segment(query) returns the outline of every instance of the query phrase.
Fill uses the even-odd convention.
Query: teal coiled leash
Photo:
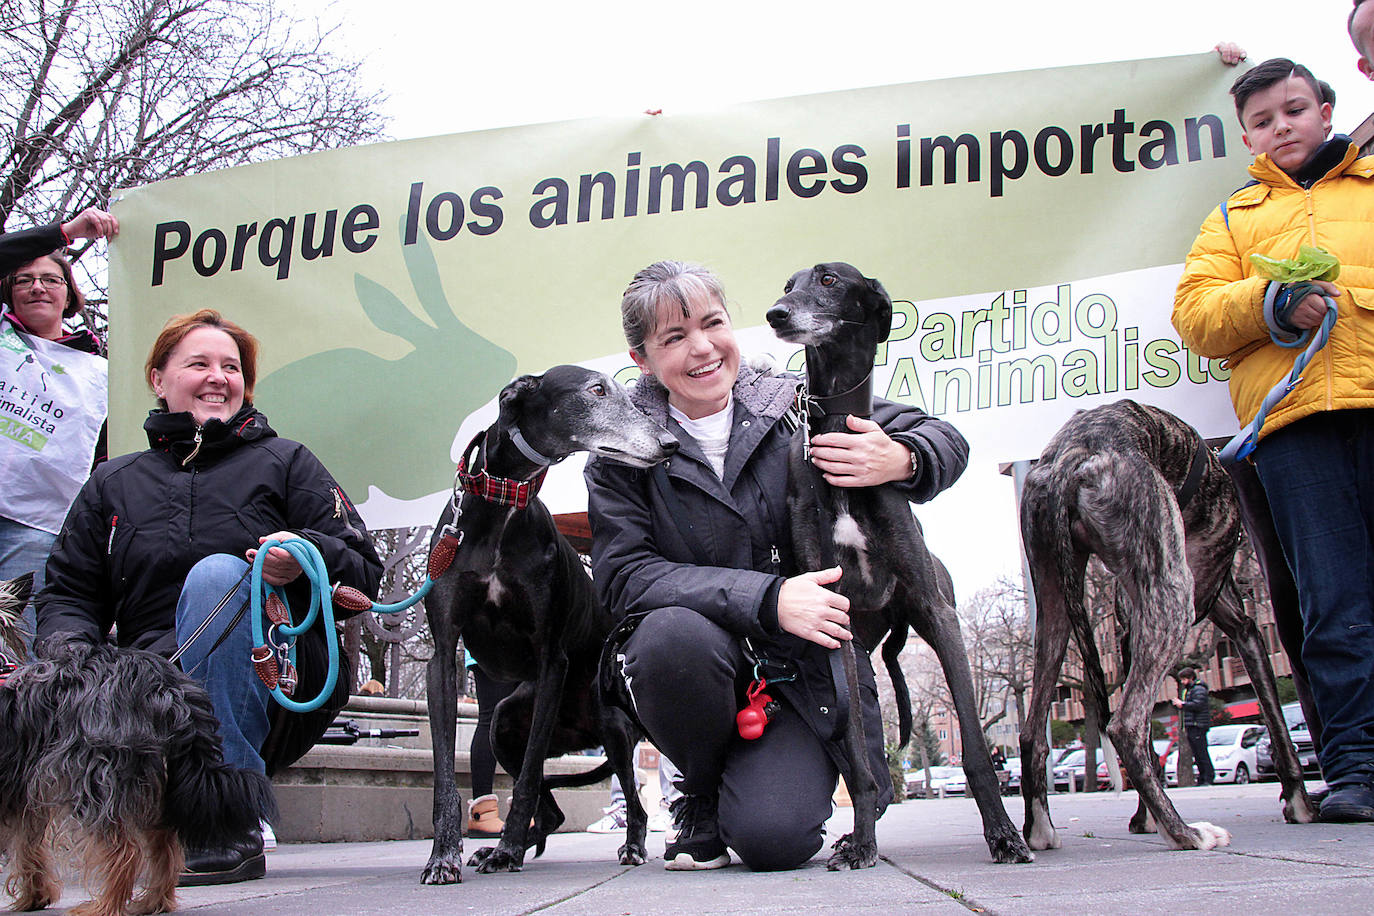
[[[317,710],[333,693],[339,674],[339,649],[337,639],[327,638],[328,667],[325,682],[319,694],[312,699],[301,701],[291,698],[297,685],[295,642],[297,636],[322,619],[326,634],[332,634],[335,626],[334,604],[350,610],[392,614],[400,613],[412,607],[428,594],[436,577],[442,574],[451,562],[461,539],[447,529],[431,553],[426,581],[414,595],[394,604],[378,604],[356,589],[344,585],[330,586],[328,572],[319,549],[307,539],[296,537],[284,540],[268,539],[257,551],[250,571],[251,621],[253,640],[252,661],[257,674],[277,702],[289,711],[303,713]],[[262,567],[268,552],[275,545],[287,550],[298,563],[311,586],[310,607],[299,624],[292,624],[284,592],[281,587],[266,584],[262,578]]]
[[[1337,307],[1332,297],[1324,297],[1327,308],[1326,314],[1314,333],[1303,337],[1310,337],[1305,348],[1296,358],[1291,372],[1268,392],[1252,422],[1228,442],[1217,455],[1222,464],[1231,464],[1247,458],[1256,448],[1260,431],[1269,412],[1301,382],[1303,371],[1315,355],[1326,345],[1337,318]],[[1304,343],[1304,338],[1287,344],[1270,334],[1275,343],[1281,346],[1293,348]]]

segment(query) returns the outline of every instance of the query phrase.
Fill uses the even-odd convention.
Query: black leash
[[[189,637],[169,658],[169,662],[176,664],[185,651],[193,645],[230,601],[232,597],[251,573],[251,567],[249,567]],[[206,654],[207,659],[226,639],[246,613],[250,605],[250,599],[246,597],[243,603]]]

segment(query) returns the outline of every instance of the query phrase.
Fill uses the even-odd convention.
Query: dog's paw
[[[174,891],[166,894],[156,894],[150,891],[133,899],[128,905],[126,909],[127,916],[153,916],[157,914],[174,912],[178,906]]]
[[[1138,814],[1133,816],[1129,822],[1128,827],[1129,832],[1133,834],[1154,834],[1158,832],[1156,823],[1152,815],[1146,813],[1143,817]]]
[[[1032,805],[1032,814],[1027,820],[1023,832],[1030,850],[1057,849],[1061,847],[1061,842],[1050,818],[1048,810],[1042,801],[1036,800]]]
[[[644,864],[647,859],[647,851],[643,844],[627,843],[618,848],[619,863],[623,865],[636,866]]]
[[[1304,787],[1300,787],[1291,797],[1282,797],[1282,807],[1284,819],[1288,823],[1304,824],[1316,822],[1317,817],[1317,807],[1311,801]]]
[[[468,862],[469,866],[474,866],[479,874],[489,874],[503,871],[516,872],[521,871],[523,864],[523,855],[504,848],[500,845],[479,850]]]
[[[1014,830],[1009,834],[1000,834],[987,837],[988,847],[995,864],[1020,864],[1033,862],[1035,857],[1028,844]]]
[[[852,869],[866,868],[876,866],[878,859],[877,842],[858,842],[853,839],[853,834],[847,834],[836,841],[831,848],[835,850],[826,862],[827,870],[835,871],[845,867]]]
[[[1217,847],[1231,845],[1231,834],[1226,829],[1208,822],[1198,822],[1187,825],[1197,832],[1200,838],[1199,845],[1195,849],[1207,850]]]
[[[422,872],[421,883],[425,885],[443,885],[461,883],[461,850],[452,855],[436,855],[432,856]]]
[[[37,884],[29,885],[19,884],[17,888],[11,885],[7,888],[16,896],[9,909],[20,912],[45,909],[57,902],[60,897],[61,887],[53,881],[41,880]],[[9,881],[17,883],[13,876]]]

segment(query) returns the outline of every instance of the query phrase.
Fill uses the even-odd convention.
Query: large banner
[[[151,402],[140,372],[149,344],[168,315],[214,306],[255,333],[263,343],[257,401],[279,433],[306,442],[344,484],[372,528],[433,523],[453,481],[453,463],[471,435],[494,418],[494,395],[515,375],[573,361],[634,378],[619,325],[619,296],[636,270],[664,257],[705,263],[723,277],[745,353],[768,351],[783,366],[799,366],[800,353],[772,338],[762,317],[795,269],[841,259],[880,279],[898,303],[893,338],[880,353],[875,392],[949,418],[972,440],[972,463],[964,481],[920,513],[953,569],[1002,564],[1015,543],[1009,482],[997,476],[998,463],[1033,457],[1072,411],[1128,396],[1173,410],[1211,436],[1235,431],[1222,367],[1183,350],[1169,323],[1173,292],[1187,248],[1208,211],[1245,180],[1248,158],[1226,89],[1238,73],[1210,54],[964,78],[760,102],[707,114],[556,123],[366,146],[221,171],[124,191],[115,207],[122,229],[111,262],[111,453],[144,447],[140,422]],[[555,513],[584,509],[579,461],[551,473],[543,495]],[[1006,513],[996,537],[984,531],[987,512]]]

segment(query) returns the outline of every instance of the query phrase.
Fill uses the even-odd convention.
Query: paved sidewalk
[[[1233,832],[1232,846],[1209,852],[1173,852],[1156,836],[1132,836],[1125,825],[1136,804],[1135,793],[1053,796],[1050,803],[1063,848],[1039,853],[1034,864],[1001,867],[989,861],[975,804],[969,799],[913,800],[892,807],[878,825],[882,861],[875,869],[828,873],[821,855],[805,868],[781,873],[751,873],[738,864],[713,872],[666,872],[662,866],[663,833],[649,834],[650,862],[635,869],[614,862],[620,835],[562,834],[553,837],[543,858],[527,860],[523,872],[482,875],[466,868],[462,885],[423,888],[417,881],[430,847],[429,841],[284,845],[268,856],[268,878],[227,887],[184,889],[180,895],[182,911],[245,916],[268,914],[554,914],[789,914],[809,912],[879,914],[1138,914],[1143,913],[1344,914],[1369,912],[1374,895],[1374,825],[1287,825],[1281,820],[1277,783],[1170,790],[1170,795],[1187,821],[1210,820]],[[843,832],[851,821],[849,809],[841,809],[831,823],[832,832]],[[1021,800],[1005,799],[1014,823],[1021,823]],[[82,899],[75,887],[63,906]],[[489,841],[468,842],[467,853]]]

